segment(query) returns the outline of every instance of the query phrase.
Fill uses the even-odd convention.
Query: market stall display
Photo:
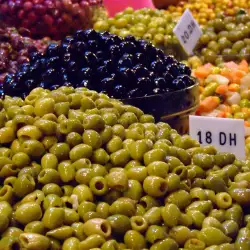
[[[241,63],[237,64],[233,62],[224,63],[221,67],[216,67],[210,64],[198,67],[194,72],[194,75],[199,78],[200,88],[200,98],[201,100],[200,105],[196,112],[197,115],[226,118],[245,119],[246,151],[248,156],[250,152],[249,144],[250,128],[249,124],[250,118],[250,94],[249,90],[250,82],[249,65],[244,59]]]
[[[250,250],[250,160],[242,161],[230,153],[221,153],[212,145],[202,147],[199,142],[188,136],[188,118],[190,114],[225,118],[244,119],[247,159],[250,159],[250,17],[248,13],[249,2],[241,0],[205,1],[187,0],[163,10],[138,5],[146,2],[152,5],[152,1],[130,1],[134,5],[108,18],[104,3],[115,1],[84,0],[0,0],[0,20],[4,27],[0,29],[0,250],[216,250]],[[188,59],[172,31],[186,7],[190,9],[204,31],[194,55]],[[192,32],[187,26],[182,32],[187,41]],[[165,0],[155,0],[156,4],[162,4]],[[125,6],[129,2],[121,1]]]
[[[43,52],[51,40],[48,38],[44,38],[40,40],[34,40],[28,37],[30,33],[25,29],[21,29],[17,30],[13,27],[6,27],[2,26],[0,29],[0,85],[2,85],[5,77],[7,73],[15,73],[20,65],[21,64],[29,61],[29,56],[33,53],[37,51]]]
[[[217,153],[215,148],[211,146],[201,148],[198,142],[185,135],[181,136],[166,123],[154,123],[153,117],[132,106],[124,104],[105,95],[82,88],[62,87],[57,90],[50,91],[40,88],[34,89],[25,99],[8,97],[1,101],[0,155],[1,159],[0,177],[3,183],[0,194],[0,204],[1,232],[0,249],[22,248],[46,250],[47,249],[146,249],[198,249],[213,248],[214,245],[229,249],[249,247],[249,215],[245,206],[249,206],[249,163],[237,160],[233,154],[225,153]]]

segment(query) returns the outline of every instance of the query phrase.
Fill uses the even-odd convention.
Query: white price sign
[[[202,34],[202,32],[197,22],[194,18],[189,10],[190,9],[186,9],[173,31],[177,37],[183,47],[187,53],[187,54],[191,55],[193,54],[193,50],[195,47],[199,39]]]
[[[195,139],[198,140],[202,147],[203,146],[208,145],[212,145],[216,147],[220,152],[228,152],[233,153],[240,159],[245,160],[245,137],[244,120],[238,119],[219,118],[211,117],[193,116],[189,116],[189,128],[190,136]]]

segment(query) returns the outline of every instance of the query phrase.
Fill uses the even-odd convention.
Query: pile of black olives
[[[25,97],[34,87],[40,87],[52,90],[56,89],[61,86],[86,87],[90,89],[105,93],[112,97],[121,98],[139,97],[153,95],[181,89],[191,86],[195,83],[191,76],[191,72],[190,68],[174,59],[172,56],[166,56],[163,52],[147,42],[143,40],[137,40],[133,37],[129,36],[123,39],[115,35],[112,35],[107,32],[99,33],[93,30],[88,30],[84,31],[80,30],[75,33],[73,37],[67,37],[62,41],[60,45],[52,43],[48,47],[44,54],[38,53],[34,53],[29,62],[22,65],[17,73],[6,76],[4,83],[4,93],[11,96],[20,96]]]

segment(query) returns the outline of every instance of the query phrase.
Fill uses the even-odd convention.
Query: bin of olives
[[[122,100],[124,103],[138,107],[146,113],[153,115],[156,121],[166,122],[176,129],[179,133],[183,134],[188,133],[189,127],[189,115],[194,114],[199,104],[199,87],[198,83],[193,85],[177,91],[164,93],[164,94],[153,95],[144,97],[133,98],[127,99]]]
[[[250,203],[249,174],[250,167],[249,162],[238,161],[232,153],[218,153],[213,146],[200,147],[199,143],[186,135],[181,136],[166,123],[155,123],[153,116],[145,114],[140,109],[110,98],[105,94],[82,88],[63,86],[56,90],[39,88],[33,89],[25,99],[6,96],[0,103],[0,178],[2,185],[0,189],[0,249],[78,250],[99,249],[103,250],[116,249],[148,249],[152,250],[205,249],[250,249],[249,208]]]
[[[12,96],[26,96],[33,88],[38,87],[47,88],[51,90],[56,89],[60,86],[86,87],[90,89],[105,93],[112,97],[137,105],[145,111],[153,114],[158,122],[162,116],[176,116],[183,111],[194,109],[198,101],[198,87],[196,84],[195,79],[191,77],[191,69],[185,65],[177,61],[173,56],[167,55],[161,50],[144,40],[137,40],[133,37],[129,36],[122,38],[107,32],[100,33],[93,30],[78,30],[73,37],[69,36],[62,40],[61,44],[51,43],[43,54],[39,53],[35,53],[30,57],[30,62],[22,65],[16,74],[9,74],[6,78],[3,86],[5,94]]]
[[[203,35],[201,36],[197,50],[197,54],[201,57],[202,61],[212,63],[219,64],[224,61],[240,61],[243,59],[247,59],[249,62],[250,56],[250,38],[249,40],[250,32],[250,15],[244,12],[235,16],[218,16],[213,20],[209,21],[207,26],[203,28]]]

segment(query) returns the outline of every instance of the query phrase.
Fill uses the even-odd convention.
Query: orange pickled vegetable
[[[211,72],[211,67],[201,66],[199,67],[195,70],[194,75],[199,78],[206,78]]]
[[[220,100],[219,97],[214,96],[210,96],[208,97],[207,97],[203,100],[201,102],[199,108],[198,107],[199,112],[210,112],[214,109],[220,104]]]
[[[215,93],[222,95],[225,95],[228,90],[228,85],[224,84],[223,84],[221,85],[220,85],[216,88]]]
[[[232,72],[232,82],[238,84],[242,83],[241,82],[241,78],[244,76],[245,76],[246,73],[244,71],[240,70],[236,70]]]
[[[224,68],[226,69],[221,70],[221,75],[229,79],[231,83],[233,83],[240,84],[241,78],[247,74],[243,71],[238,69],[230,69]]]
[[[220,74],[225,77],[228,78],[231,82],[233,78],[233,74],[232,70],[225,68],[226,69],[222,69]]]
[[[234,83],[232,85],[231,83],[228,87],[228,91],[234,92],[238,92],[240,88],[238,84]]]

